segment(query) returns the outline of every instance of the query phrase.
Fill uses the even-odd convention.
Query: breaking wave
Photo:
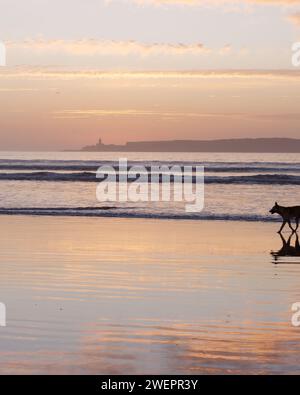
[[[282,174],[257,174],[253,175],[222,176],[205,176],[205,184],[246,184],[250,185],[253,184],[276,185],[300,185],[300,175]],[[60,182],[99,182],[102,180],[96,177],[96,173],[90,172],[63,173],[55,172],[47,172],[43,171],[43,172],[0,173],[0,180],[13,181],[37,181]],[[186,181],[195,183],[197,177],[193,176],[187,178]],[[128,179],[128,181],[133,181],[138,179],[138,177]],[[161,174],[158,181],[162,182],[162,176]],[[117,175],[115,180],[119,181],[119,175]],[[171,181],[174,181],[174,177],[171,175]]]

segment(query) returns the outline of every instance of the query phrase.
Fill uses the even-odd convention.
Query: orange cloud
[[[169,5],[173,5],[202,6],[202,5],[209,6],[222,6],[231,5],[238,6],[250,4],[257,5],[289,6],[300,5],[300,0],[123,0],[126,1],[131,2],[139,4],[146,4]],[[111,2],[116,0],[107,0],[107,2]]]
[[[300,26],[300,12],[293,14],[288,16],[288,20],[292,23],[297,26]]]

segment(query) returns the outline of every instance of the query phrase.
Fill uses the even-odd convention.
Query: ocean
[[[293,205],[300,204],[300,162],[298,154],[259,154],[237,153],[100,153],[75,152],[0,152],[0,215],[26,215],[126,217],[208,220],[262,221],[276,221],[280,218],[270,216],[269,210],[277,200],[281,205]],[[182,202],[124,202],[100,203],[96,197],[96,188],[99,181],[96,177],[96,170],[103,165],[117,166],[119,158],[127,158],[129,165],[139,164],[148,167],[155,165],[180,165],[205,166],[205,206],[203,212],[187,213]],[[102,210],[103,205],[108,209]]]

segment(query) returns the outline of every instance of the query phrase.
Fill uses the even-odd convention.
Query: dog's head
[[[279,213],[280,209],[280,207],[277,202],[276,202],[274,206],[270,211],[271,214],[274,214]]]

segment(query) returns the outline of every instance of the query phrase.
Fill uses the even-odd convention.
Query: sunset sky
[[[292,66],[292,44],[300,40],[300,0],[108,0],[23,0],[0,0],[0,39],[7,47],[7,67],[0,67],[0,145],[2,150],[75,148],[94,143],[100,137],[107,143],[123,143],[129,140],[186,139],[202,139],[244,137],[265,137],[280,136],[299,137],[300,117],[300,69]]]

